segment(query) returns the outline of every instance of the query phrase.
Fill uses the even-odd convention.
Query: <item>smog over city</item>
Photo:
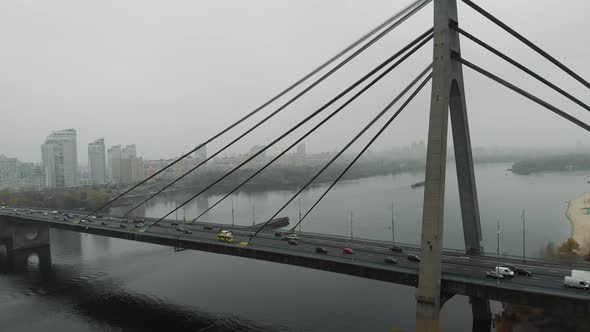
[[[590,331],[590,71],[589,0],[397,0],[247,1],[63,0],[41,1],[2,0],[0,8],[0,331],[125,331],[318,331],[491,332]]]
[[[242,2],[236,1],[210,2],[104,1],[84,4],[71,0],[34,3],[11,1],[3,2],[0,22],[2,45],[0,56],[0,105],[6,124],[0,132],[1,154],[32,162],[40,161],[40,145],[51,131],[73,128],[77,131],[80,163],[86,164],[86,144],[103,137],[106,145],[136,144],[141,155],[148,159],[171,158],[191,149],[276,94],[410,2],[374,1],[369,4],[352,1],[295,1],[284,3],[269,1]],[[588,134],[472,70],[465,69],[466,93],[473,146],[562,147],[575,145],[577,141],[590,146]],[[589,31],[586,15],[590,5],[584,1],[568,1],[567,6],[555,1],[489,2],[489,9],[586,77],[590,75],[590,48],[574,31]],[[418,13],[340,71],[227,151],[241,154],[255,144],[265,144],[320,106],[424,30],[433,17],[429,9]],[[308,139],[307,149],[313,152],[332,151],[339,148],[394,97],[430,59],[433,50],[424,48]],[[460,6],[461,26],[534,69],[588,104],[584,87],[497,27],[481,23],[479,15],[465,6]],[[583,109],[465,39],[462,54],[506,79],[518,84],[588,122],[590,115]],[[374,149],[380,150],[426,140],[430,92],[426,88],[374,145]],[[239,128],[243,130],[281,105],[278,101]],[[210,151],[222,147],[222,142],[209,145]],[[554,22],[555,17],[563,18],[568,24]]]

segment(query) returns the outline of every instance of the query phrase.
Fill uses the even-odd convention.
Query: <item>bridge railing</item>
[[[582,261],[573,257],[561,257],[558,259],[550,259],[532,256],[526,256],[518,255],[506,253],[500,253],[499,255],[495,252],[490,252],[484,251],[482,256],[498,259],[504,259],[512,261],[516,265],[518,261],[526,263],[528,262],[539,263],[554,263],[571,265],[573,267],[578,267],[590,269],[590,262]],[[377,243],[387,247],[392,245],[392,241],[374,239],[370,239],[359,237],[353,237],[351,241],[350,236],[331,234],[304,232],[296,232],[302,236],[311,236],[329,239],[337,239],[344,243],[348,242],[353,243],[362,243],[373,244]],[[453,248],[443,248],[444,252],[447,254],[451,254],[469,256],[470,254],[465,249]],[[421,246],[416,244],[400,242],[395,241],[395,244],[400,247],[407,249],[420,250]]]

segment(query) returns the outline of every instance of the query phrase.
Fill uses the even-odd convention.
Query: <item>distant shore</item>
[[[589,249],[590,243],[590,214],[588,213],[590,210],[590,193],[586,193],[573,199],[569,202],[566,214],[572,226],[571,236],[580,246],[580,252],[585,252]]]

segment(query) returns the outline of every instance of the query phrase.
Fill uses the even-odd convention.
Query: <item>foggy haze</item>
[[[108,0],[89,2],[73,0],[31,1],[4,0],[0,4],[0,112],[2,116],[0,153],[26,161],[41,160],[40,144],[51,131],[72,128],[77,129],[79,162],[86,164],[88,142],[104,137],[107,147],[118,144],[137,144],[138,154],[147,159],[169,158],[189,150],[261,104],[411,2],[390,0],[358,1],[329,0],[319,1],[184,1]],[[480,146],[558,147],[590,142],[585,131],[471,70],[464,68],[472,145]],[[590,46],[585,35],[590,29],[589,13],[590,3],[586,0],[555,1],[551,0],[483,1],[479,4],[531,40],[586,79],[590,79]],[[325,82],[228,151],[243,152],[253,145],[267,143],[327,101],[417,36],[432,26],[432,3]],[[432,42],[428,44],[306,141],[308,152],[332,151],[341,147],[431,62]],[[590,95],[587,89],[471,9],[460,3],[459,19],[461,27],[521,62],[588,104]],[[588,123],[590,119],[588,112],[462,37],[462,56]],[[384,149],[426,139],[430,90],[429,84],[376,143],[372,149]],[[212,152],[282,104],[275,103],[207,148]],[[299,130],[286,141],[291,143],[305,131]]]

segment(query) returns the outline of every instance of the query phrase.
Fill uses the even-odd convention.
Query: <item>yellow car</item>
[[[220,241],[229,242],[233,242],[235,241],[232,231],[222,230],[217,234],[217,239]]]

